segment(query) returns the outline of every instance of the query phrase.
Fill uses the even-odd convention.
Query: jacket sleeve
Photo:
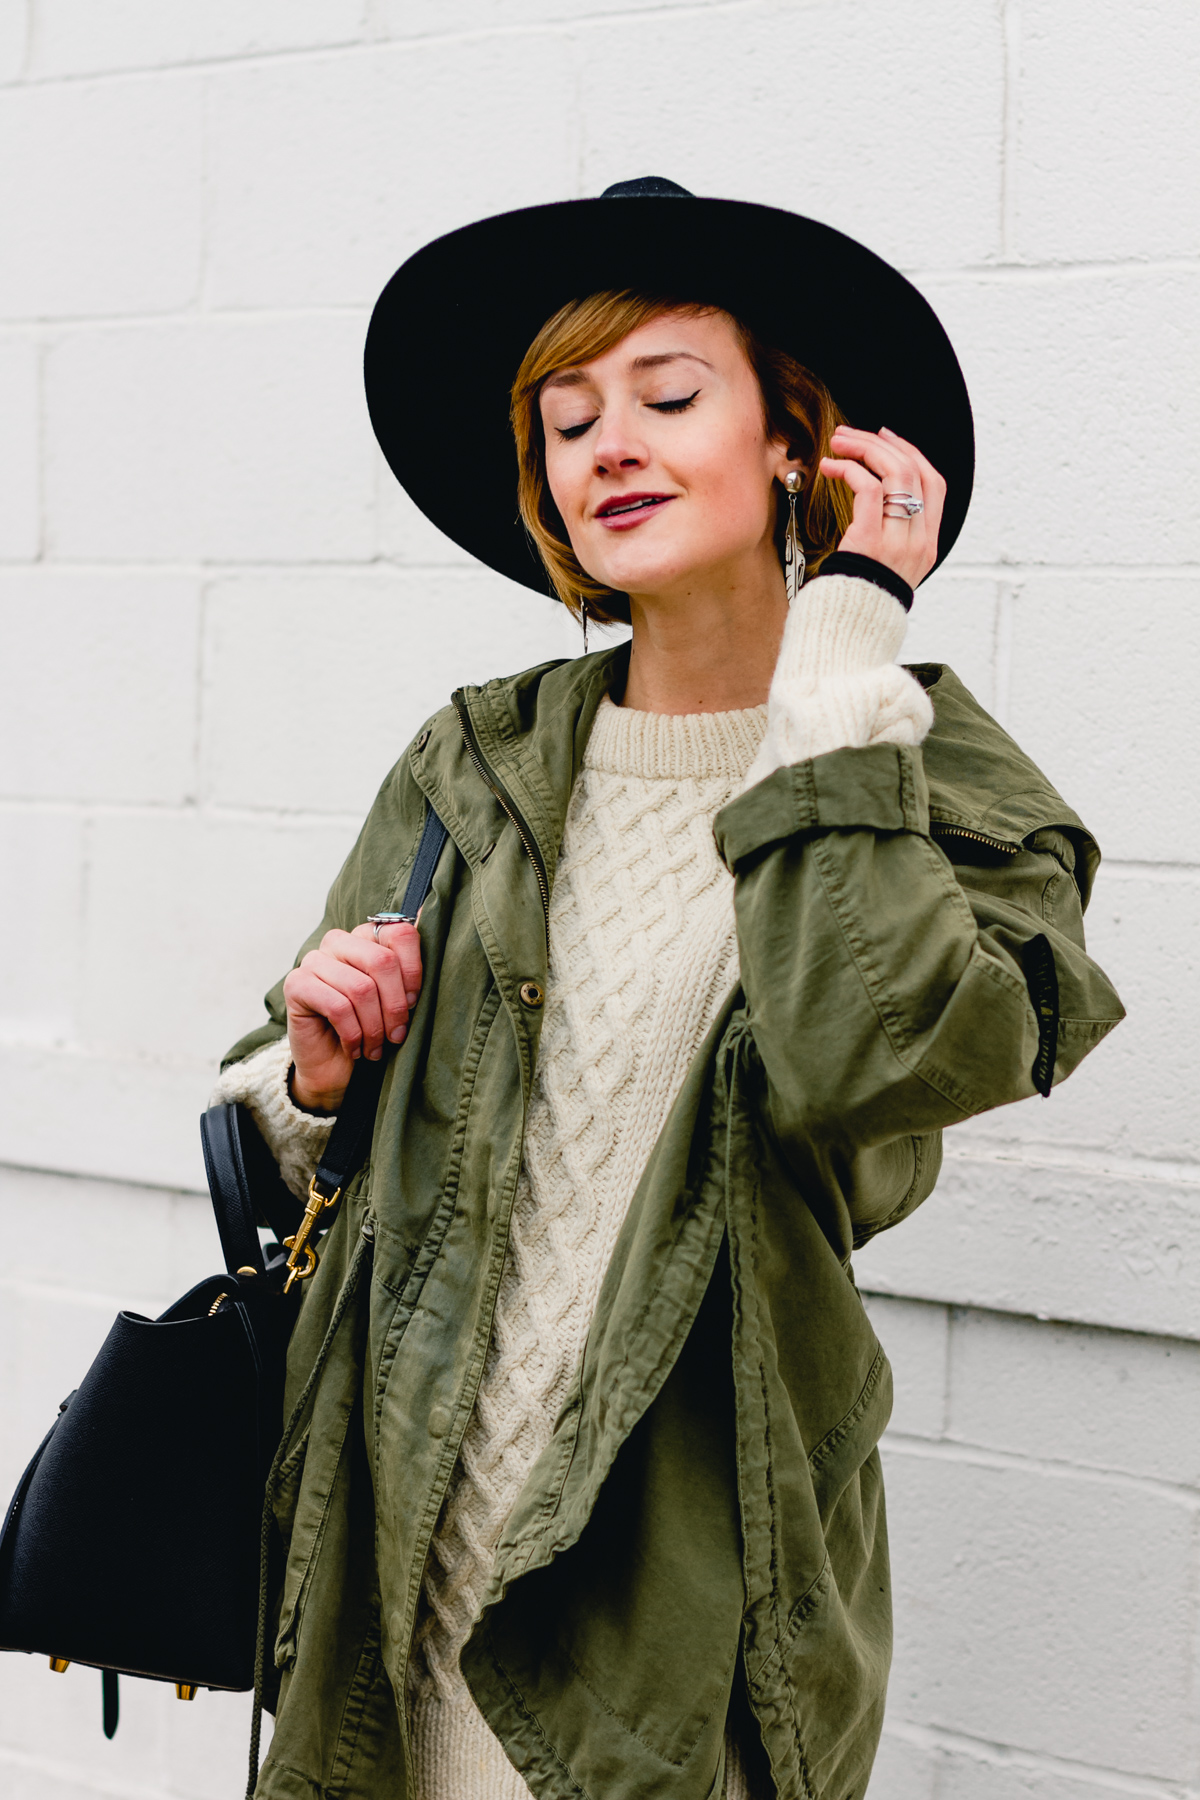
[[[721,810],[716,823],[718,848],[736,878],[735,899],[743,985],[753,1043],[764,1070],[772,1125],[785,1151],[821,1145],[825,1156],[847,1165],[863,1150],[918,1136],[1049,1088],[1050,1077],[1061,1081],[1124,1014],[1119,999],[1101,970],[1087,957],[1069,839],[1053,830],[1037,832],[999,866],[954,866],[932,838],[922,749],[914,744],[880,743],[841,749],[782,767]]]

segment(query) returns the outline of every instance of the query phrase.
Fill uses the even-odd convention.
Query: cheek
[[[581,494],[586,485],[586,470],[582,476],[576,466],[579,459],[570,454],[571,446],[547,445],[544,462],[547,486],[551,497],[565,523],[570,524],[573,513],[577,512]]]
[[[693,494],[703,502],[713,533],[731,538],[757,540],[768,529],[770,522],[770,476],[766,466],[760,432],[748,431],[723,446],[721,453],[699,459],[694,470]]]

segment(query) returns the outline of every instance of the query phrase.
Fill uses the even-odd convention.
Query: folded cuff
[[[286,1035],[222,1072],[209,1104],[239,1102],[246,1105],[278,1165],[285,1184],[298,1198],[307,1199],[309,1184],[323,1154],[334,1122],[334,1117],[310,1114],[294,1105],[287,1085],[293,1060]]]
[[[781,768],[725,806],[717,815],[713,826],[718,850],[727,867],[736,875],[739,865],[777,842],[813,830],[852,829],[929,833],[928,791],[920,748],[886,744],[859,748],[843,748],[823,756]]]

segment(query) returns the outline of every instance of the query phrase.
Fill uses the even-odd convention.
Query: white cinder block
[[[862,1295],[869,1317],[891,1364],[894,1381],[894,1403],[890,1428],[901,1433],[938,1438],[945,1430],[947,1397],[948,1318],[944,1307],[867,1292]]]
[[[11,5],[0,9],[0,82],[7,83],[17,81],[23,72],[27,54],[29,33],[30,7],[26,5]]]
[[[81,942],[84,864],[83,822],[77,813],[64,811],[48,813],[25,808],[0,810],[0,868],[7,872],[0,884],[0,942],[9,947],[0,961],[0,1032],[6,1039],[50,1044],[71,1039],[82,969]]]
[[[1200,14],[1195,7],[1125,6],[1107,12],[1099,29],[1095,8],[1083,0],[1030,0],[1021,6],[1017,120],[1013,173],[1014,250],[1024,259],[1059,263],[1195,255],[1200,247],[1200,151],[1190,97],[1200,90]]]
[[[24,798],[180,803],[194,792],[199,581],[184,575],[66,573],[43,568],[0,574],[0,627],[10,668],[17,676],[0,711],[0,768],[7,793]]]
[[[185,1059],[219,1059],[236,1039],[265,1021],[260,996],[291,968],[297,948],[321,919],[326,891],[354,841],[352,825],[296,825],[192,815],[110,814],[95,825],[85,936],[89,969],[79,1011],[85,1043],[119,1054]]]
[[[0,1161],[27,1170],[42,1170],[206,1191],[197,1122],[212,1090],[220,1051],[201,1059],[154,1060],[150,1057],[44,1046],[19,1040],[0,1042],[0,1082],[6,1104],[0,1112]],[[154,998],[169,1006],[169,989],[160,984],[154,996],[138,992],[148,1009]]]
[[[996,616],[999,586],[993,581],[959,576],[951,570],[940,571],[921,587],[915,598],[901,660],[906,663],[939,662],[949,665],[986,709],[995,706]]]
[[[209,320],[72,333],[49,353],[47,374],[48,504],[51,553],[60,558],[106,560],[320,561],[369,559],[374,548],[374,444],[362,395],[361,359],[365,320],[347,315],[228,321]]]
[[[1047,563],[1060,566],[1112,563],[1130,567],[1132,580],[1142,563],[1191,562],[1196,534],[1194,508],[1181,499],[1200,488],[1200,443],[1193,423],[1200,409],[1200,359],[1195,356],[1193,324],[1200,301],[1200,277],[1189,270],[931,278],[920,283],[950,334],[963,365],[975,412],[978,458],[973,507],[955,555],[960,562]]]
[[[595,17],[595,0],[461,0],[454,10],[453,31],[482,30],[522,25],[557,24]],[[414,5],[411,0],[378,0],[377,16],[382,27],[391,38],[402,39],[436,38],[448,30],[447,17]],[[622,0],[622,12],[629,13],[651,9],[664,10],[663,0]],[[690,0],[666,0],[666,6],[691,6]]]
[[[28,561],[40,554],[40,452],[38,346],[32,339],[13,335],[0,338],[0,561]]]
[[[40,1299],[94,1308],[110,1318],[121,1305],[156,1314],[192,1284],[221,1265],[219,1244],[208,1196],[0,1166],[0,1223],[6,1247],[5,1279],[34,1306]],[[30,1388],[42,1405],[62,1397],[56,1391],[64,1370],[57,1368],[39,1373],[41,1358],[30,1358]],[[44,1229],[48,1215],[55,1219],[54,1233]]]
[[[664,175],[697,193],[756,200],[820,218],[905,267],[925,268],[983,262],[999,254],[1003,59],[998,11],[937,1],[911,13],[901,34],[886,0],[864,0],[850,17],[837,7],[774,5],[690,11],[685,24],[664,10],[649,18],[598,15],[572,32],[584,111],[580,193],[597,194],[613,182],[648,173]]]
[[[1200,577],[1140,580],[1134,571],[1120,577],[1032,575],[1022,582],[1014,605],[1008,726],[1092,828],[1108,858],[1141,861],[1194,862],[1200,839],[1200,797],[1194,782],[1181,777],[1193,764],[1196,667],[1200,666]]]
[[[201,84],[197,78],[181,77],[155,82],[135,80],[9,88],[0,94],[0,164],[8,173],[0,193],[0,239],[5,246],[0,315],[7,318],[55,318],[160,311],[187,305],[196,299],[201,253]]]
[[[885,1719],[884,1731],[871,1778],[869,1791],[872,1800],[936,1800],[936,1784],[938,1765],[937,1751],[911,1743],[889,1732]]]
[[[1071,1326],[1043,1324],[976,1311],[955,1310],[950,1317],[948,1436],[973,1444],[1061,1463],[1086,1465],[1200,1487],[1200,1344]]]
[[[430,239],[472,219],[517,206],[567,197],[574,185],[573,125],[575,97],[562,38],[505,34],[442,44],[375,47],[355,53],[234,68],[213,77],[211,93],[212,172],[207,296],[216,306],[371,304],[399,263]],[[478,303],[486,306],[489,287],[504,271],[479,269]],[[464,456],[469,456],[470,421],[464,420]]]
[[[239,576],[215,583],[208,593],[204,754],[206,798],[221,804],[364,815],[385,776],[428,715],[448,704],[453,688],[575,652],[582,638],[563,608],[477,567],[469,571],[405,571],[382,576]],[[264,704],[265,695],[353,694],[355,729],[333,759],[308,705]]]
[[[1155,1493],[1095,1478],[1059,1477],[917,1453],[891,1445],[885,1455],[897,1625],[891,1704],[893,1716],[1019,1749],[1159,1779],[1186,1781],[1194,1768],[1195,1734],[1189,1690],[1194,1605],[1189,1574],[1195,1557],[1193,1508]]]
[[[1029,1800],[1113,1800],[1114,1786],[1102,1773],[1094,1782],[1085,1775],[1068,1774],[1057,1768],[1038,1767],[1035,1759],[1009,1754],[995,1746],[981,1745],[976,1755],[962,1750],[943,1750],[939,1755],[939,1800]],[[1156,1791],[1139,1786],[1116,1788],[1115,1793],[1149,1794]],[[889,1800],[888,1795],[881,1795],[878,1800]],[[871,1800],[877,1800],[872,1790]]]
[[[39,78],[127,68],[152,68],[211,59],[219,61],[277,50],[356,41],[363,30],[363,0],[255,0],[251,7],[242,0],[204,0],[204,4],[159,5],[155,0],[113,0],[101,10],[88,0],[32,0],[37,23],[30,71]]]
[[[856,1276],[863,1289],[1191,1339],[1200,1338],[1200,1215],[1194,1183],[1148,1180],[1014,1160],[969,1160],[948,1156],[937,1190],[910,1220],[872,1241],[856,1258]]]

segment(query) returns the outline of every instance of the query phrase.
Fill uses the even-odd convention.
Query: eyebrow
[[[632,370],[640,372],[660,367],[678,360],[693,360],[711,371],[712,365],[692,352],[676,351],[637,356],[629,365]],[[586,384],[588,377],[582,369],[567,369],[549,376],[543,386],[543,391],[556,387],[571,387]]]

